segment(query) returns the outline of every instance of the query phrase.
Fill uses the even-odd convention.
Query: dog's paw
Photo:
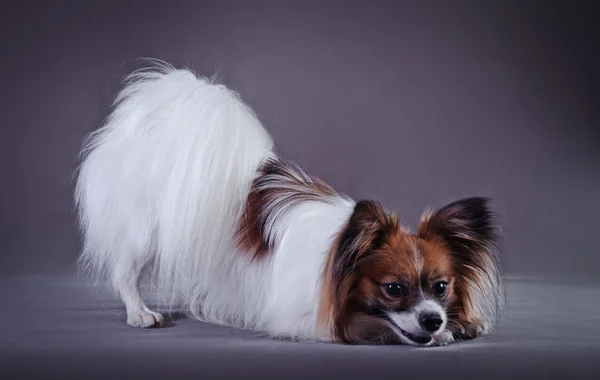
[[[457,335],[460,339],[464,340],[468,340],[475,339],[485,334],[489,331],[489,327],[487,324],[480,322],[461,322],[460,326],[460,330]]]
[[[149,310],[145,311],[132,312],[128,314],[127,319],[127,324],[133,327],[144,328],[149,328],[160,327],[164,322],[164,317],[160,314]]]
[[[467,334],[472,337],[475,338],[479,337],[484,334],[489,330],[487,326],[483,324],[476,323],[471,325],[467,328]]]
[[[454,341],[454,337],[452,332],[448,330],[445,330],[440,333],[433,336],[434,340],[433,346],[444,346],[449,344],[453,342]]]

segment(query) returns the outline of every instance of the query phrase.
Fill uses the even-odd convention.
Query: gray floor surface
[[[127,327],[121,304],[91,289],[73,276],[23,276],[0,278],[0,299],[4,307],[0,315],[0,379],[25,378],[69,379],[152,379],[291,378],[312,379],[363,378],[367,379],[448,378],[600,378],[600,283],[573,279],[542,277],[509,277],[508,282],[508,306],[498,333],[475,341],[437,348],[414,348],[406,346],[369,347],[270,340],[242,330],[176,318],[167,328],[143,330]]]

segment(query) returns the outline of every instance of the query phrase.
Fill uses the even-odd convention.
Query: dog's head
[[[330,327],[334,340],[346,343],[401,343],[413,345],[445,344],[455,338],[464,339],[473,338],[489,330],[495,323],[503,304],[503,292],[496,250],[497,240],[492,212],[488,209],[488,200],[484,198],[468,198],[450,204],[435,212],[428,212],[423,215],[417,234],[412,234],[400,224],[395,216],[384,211],[378,203],[371,201],[358,201],[347,224],[340,233],[332,249],[324,272],[320,316]]]

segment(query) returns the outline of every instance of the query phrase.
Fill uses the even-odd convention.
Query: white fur
[[[329,202],[307,202],[279,207],[277,223],[269,224],[268,233],[276,235],[278,244],[274,253],[264,260],[250,261],[249,256],[237,251],[234,242],[234,231],[251,184],[262,162],[274,156],[272,139],[252,112],[233,91],[189,71],[163,65],[159,68],[135,72],[116,100],[115,107],[105,125],[91,136],[84,150],[75,193],[85,244],[80,259],[82,267],[95,276],[107,276],[126,305],[129,325],[148,328],[160,316],[147,308],[139,293],[139,280],[145,268],[149,269],[160,304],[168,308],[182,308],[192,317],[208,321],[261,330],[273,335],[314,339],[320,273],[333,238],[353,210],[353,200],[333,196]]]
[[[269,280],[268,293],[263,307],[260,323],[258,327],[274,335],[310,339],[317,338],[315,333],[322,268],[333,240],[353,211],[353,202],[338,197],[338,203],[334,205],[318,202],[303,202],[285,211],[286,215],[285,219],[277,224],[279,243],[271,259],[272,276]]]
[[[412,345],[417,345],[417,344],[403,335],[397,328],[401,329],[412,334],[420,336],[437,335],[443,334],[443,336],[447,339],[453,336],[450,334],[444,334],[444,332],[447,322],[447,318],[445,310],[435,301],[425,299],[415,305],[406,311],[400,312],[393,312],[388,314],[389,319],[394,323],[393,329],[404,343]],[[442,318],[443,322],[438,331],[434,335],[422,328],[419,322],[419,316],[423,313],[433,313],[437,314]],[[431,341],[430,344],[439,340],[439,338]]]

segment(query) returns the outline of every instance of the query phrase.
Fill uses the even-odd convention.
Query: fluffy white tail
[[[83,151],[83,160],[78,173],[75,195],[84,242],[79,264],[93,276],[107,275],[116,282],[154,261],[154,276],[159,290],[176,290],[172,295],[192,309],[208,278],[210,268],[219,265],[224,255],[231,255],[231,236],[251,183],[261,162],[272,155],[272,140],[250,108],[243,103],[233,91],[191,72],[165,65],[133,73],[116,100],[114,109],[104,126],[90,136]]]

